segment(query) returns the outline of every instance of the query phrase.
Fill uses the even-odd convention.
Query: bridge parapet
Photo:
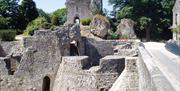
[[[172,85],[161,71],[155,63],[154,61],[156,61],[151,57],[153,56],[149,53],[148,52],[143,46],[143,45],[144,44],[140,45],[138,49],[139,49],[139,59],[137,63],[138,64],[139,80],[139,91],[176,91],[173,87]]]

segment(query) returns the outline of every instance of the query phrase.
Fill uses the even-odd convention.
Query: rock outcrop
[[[91,33],[99,37],[104,38],[108,33],[109,28],[110,30],[110,24],[107,18],[103,16],[99,15],[96,15],[93,19],[90,25],[92,29],[91,28]]]
[[[121,36],[125,36],[129,38],[136,38],[136,36],[134,30],[134,26],[135,22],[133,20],[127,19],[122,19],[120,23],[117,28],[116,34],[120,35]]]

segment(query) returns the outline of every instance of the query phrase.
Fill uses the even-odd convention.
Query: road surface
[[[166,51],[165,45],[164,43],[148,42],[146,43],[144,43],[146,50],[150,53],[154,60],[154,61],[158,67],[166,77],[172,85],[173,87],[174,85],[174,89],[175,87],[177,91],[180,91],[180,56],[176,55],[172,53],[167,50]]]

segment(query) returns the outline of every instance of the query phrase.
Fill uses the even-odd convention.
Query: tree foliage
[[[32,0],[23,0],[21,4],[21,11],[24,17],[26,22],[28,23],[35,19],[39,16],[38,10],[37,10],[35,2]]]
[[[47,18],[45,19],[49,22],[51,22],[50,15],[42,10],[43,9],[37,9],[38,11],[39,17],[42,17]]]
[[[35,30],[37,30],[45,27],[43,26],[49,23],[48,22],[44,17],[39,17],[29,23],[25,31],[24,32],[25,35],[33,35]],[[48,24],[49,27],[47,28],[51,28],[50,27]]]
[[[19,11],[20,13],[18,2],[20,1],[18,0],[0,0],[0,16],[5,17],[3,18],[8,18],[9,25],[7,26],[10,28],[19,28],[20,24],[21,25],[19,21],[20,16]]]
[[[169,29],[168,29],[171,25],[172,21],[171,16],[172,18],[172,9],[175,2],[175,0],[109,0],[109,3],[114,6],[114,11],[112,15],[116,15],[115,16],[118,21],[123,18],[129,18],[137,22],[136,29],[136,33],[137,31],[138,35],[142,37],[144,34],[145,36],[145,32],[142,31],[147,31],[147,30],[151,31],[149,33],[153,39],[161,37],[167,39],[171,37],[171,33]]]
[[[62,25],[66,22],[67,18],[67,9],[65,8],[61,8],[63,9],[59,9],[53,12],[51,16],[51,22],[54,23],[56,24],[54,25]]]
[[[51,19],[52,26],[53,25],[54,25],[58,26],[60,23],[59,17],[57,15],[53,15]]]
[[[7,29],[10,22],[9,23],[10,19],[9,21],[10,18],[5,18],[1,16],[0,17],[0,29]]]
[[[19,0],[0,0],[0,16],[9,17],[16,16],[19,12],[19,8],[18,4]]]

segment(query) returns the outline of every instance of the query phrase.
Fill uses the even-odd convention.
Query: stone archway
[[[70,45],[70,56],[79,56],[80,55],[79,50],[79,45],[78,41],[75,41],[75,40],[71,42]]]
[[[47,76],[45,76],[43,80],[42,91],[50,91],[50,82],[51,82],[49,77]]]
[[[177,27],[178,23],[178,14],[175,14],[175,24]]]
[[[74,24],[80,24],[80,19],[77,15],[75,18],[74,16]]]

